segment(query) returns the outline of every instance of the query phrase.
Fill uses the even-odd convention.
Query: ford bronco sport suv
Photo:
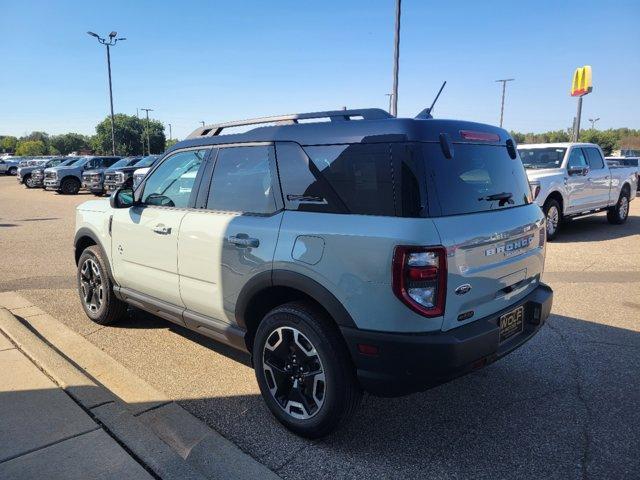
[[[551,312],[552,290],[541,282],[545,256],[545,218],[532,199],[526,175],[512,139],[505,130],[477,123],[435,119],[424,113],[413,119],[398,119],[377,108],[297,114],[201,127],[164,154],[136,189],[119,189],[107,200],[92,200],[77,207],[75,254],[80,301],[90,320],[108,325],[124,317],[127,303],[251,354],[258,385],[270,410],[288,429],[307,437],[320,437],[340,425],[355,411],[363,390],[382,396],[401,395],[433,387],[498,360],[536,335]],[[242,133],[226,133],[233,127],[271,123]]]

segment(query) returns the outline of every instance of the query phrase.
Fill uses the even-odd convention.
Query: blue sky
[[[391,88],[394,0],[346,1],[140,1],[30,1],[2,0],[0,59],[0,134],[22,135],[31,131],[93,133],[95,124],[109,113],[105,49],[85,33],[89,30],[105,35],[112,30],[128,38],[112,50],[115,111],[135,114],[137,106],[153,108],[152,117],[173,125],[174,137],[183,138],[204,120],[208,123],[258,116],[349,107],[387,107]],[[404,0],[401,42],[399,116],[413,116],[430,103],[442,80],[449,81],[434,113],[440,117],[465,119],[498,124],[500,87],[495,78],[517,78],[508,86],[504,127],[520,131],[542,131],[569,127],[577,104],[568,94],[574,67],[592,64],[594,91],[584,99],[583,118],[601,117],[598,127],[640,127],[640,1],[444,1]]]

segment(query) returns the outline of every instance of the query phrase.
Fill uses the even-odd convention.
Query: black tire
[[[73,195],[78,194],[81,186],[80,182],[75,178],[67,178],[63,179],[60,188],[60,193],[68,195]]]
[[[551,198],[544,203],[543,210],[547,225],[547,240],[550,241],[554,240],[557,236],[562,223],[562,210],[559,203],[555,199]]]
[[[253,358],[256,377],[264,400],[275,417],[288,429],[301,436],[309,438],[318,438],[328,434],[348,421],[358,407],[362,394],[351,359],[338,329],[327,315],[315,307],[303,302],[291,302],[275,308],[264,317],[257,330],[253,348]],[[300,399],[302,394],[308,401],[311,394],[312,408],[307,408],[308,402],[297,402],[300,407],[290,406],[292,399]],[[285,343],[285,337],[293,338],[296,330],[303,336],[293,345]],[[287,353],[277,366],[282,368],[270,369],[282,352]],[[301,344],[310,346],[315,355],[311,355],[300,348]],[[289,367],[307,369],[307,373],[286,371]],[[303,381],[289,380],[289,373],[293,373],[292,378],[298,374]],[[280,385],[286,394],[277,400]],[[296,351],[301,360],[296,367]],[[321,373],[312,376],[310,370]],[[283,379],[280,384],[276,383],[276,378]],[[268,340],[273,349],[266,347]],[[279,345],[280,353],[276,354]]]
[[[627,221],[629,212],[629,198],[630,200],[629,188],[625,185],[622,190],[620,195],[618,201],[615,206],[610,208],[607,212],[607,218],[610,224],[623,224]]]
[[[17,167],[10,167],[7,172],[8,175],[12,175],[13,176],[17,175]]]
[[[27,188],[31,189],[36,187],[36,185],[30,174],[29,174],[24,177],[23,182]]]
[[[85,248],[80,257],[77,268],[77,283],[81,304],[87,316],[94,322],[101,325],[110,325],[126,317],[127,305],[116,297],[113,291],[113,284],[109,275],[107,266],[101,250],[97,245]],[[95,272],[94,266],[99,270]]]

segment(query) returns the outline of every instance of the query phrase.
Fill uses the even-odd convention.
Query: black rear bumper
[[[347,327],[340,327],[357,369],[358,378],[363,389],[375,395],[384,396],[397,396],[428,389],[487,365],[506,355],[533,337],[540,329],[550,314],[553,296],[551,288],[541,283],[535,290],[503,311],[449,331],[420,334],[401,334],[361,330]],[[523,331],[500,344],[498,318],[503,314],[516,308],[524,304],[524,324]],[[358,344],[377,346],[377,356],[359,353]]]

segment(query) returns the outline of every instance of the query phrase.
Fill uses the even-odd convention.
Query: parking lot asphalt
[[[351,424],[330,437],[315,441],[300,439],[276,423],[263,403],[248,359],[219,344],[150,315],[134,312],[129,321],[113,327],[100,327],[85,318],[76,291],[72,246],[75,216],[74,207],[94,195],[63,196],[40,190],[27,190],[12,177],[0,177],[0,291],[16,291],[78,332],[285,479],[355,478],[414,478],[535,479],[640,478],[640,255],[640,197],[632,203],[630,220],[623,226],[610,226],[603,214],[574,220],[564,227],[558,239],[549,244],[544,280],[555,289],[553,315],[538,336],[506,358],[482,370],[429,391],[396,399],[364,398],[360,409]]]

